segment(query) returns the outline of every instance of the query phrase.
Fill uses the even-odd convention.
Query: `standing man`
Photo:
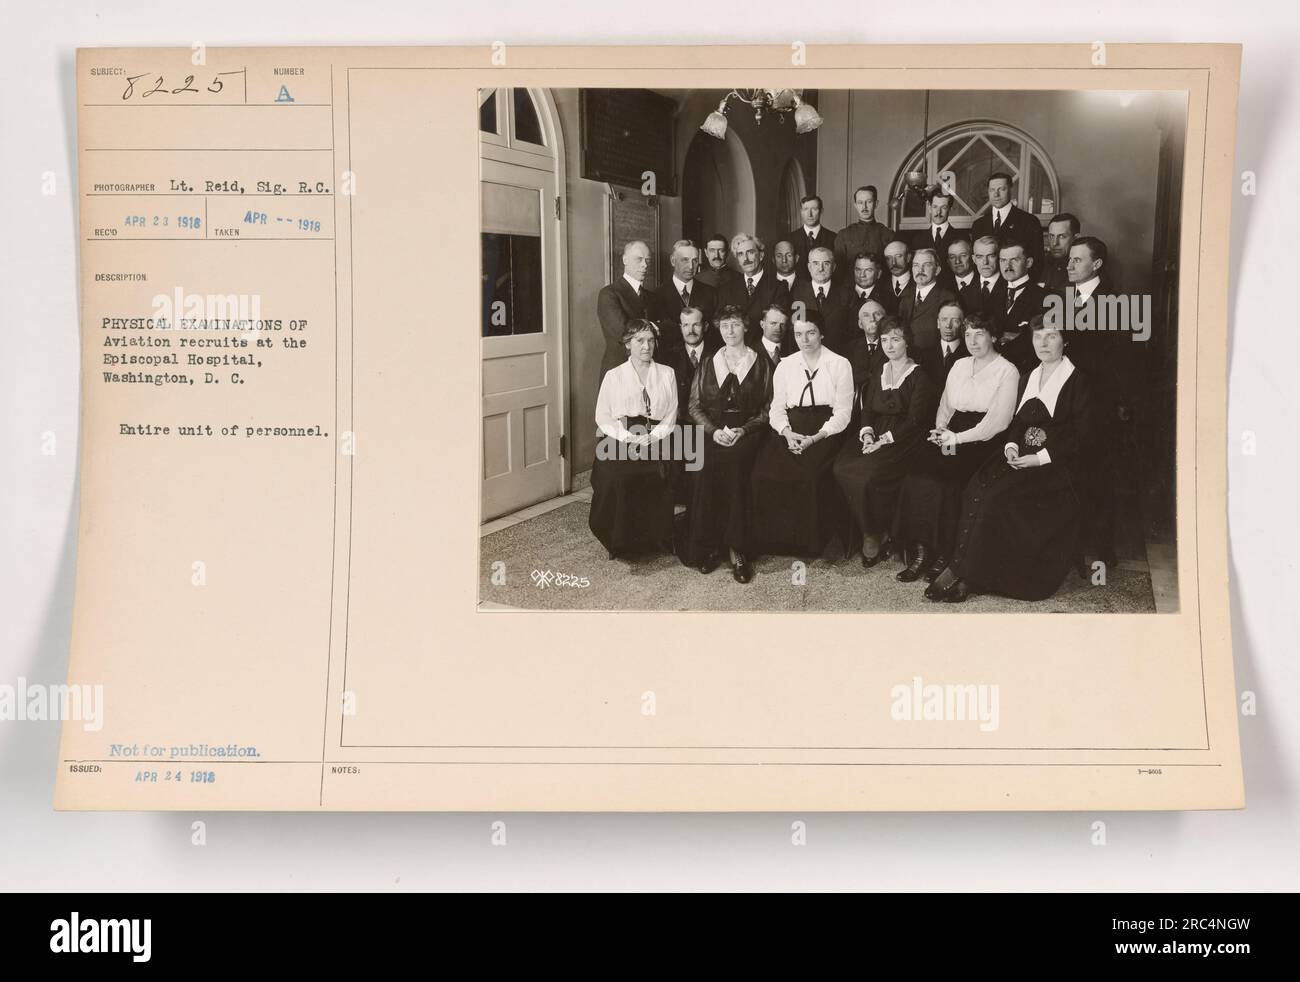
[[[735,271],[728,265],[728,239],[724,236],[715,232],[705,243],[704,254],[705,258],[697,278],[718,292],[726,279],[733,275]]]
[[[794,352],[796,348],[790,335],[788,310],[782,305],[774,302],[762,311],[760,320],[761,336],[755,346],[759,353],[766,356],[774,368],[781,359]]]
[[[791,231],[786,238],[794,245],[796,253],[796,274],[801,279],[806,278],[806,264],[813,248],[823,247],[831,250],[833,258],[836,233],[820,224],[823,208],[822,199],[815,195],[802,197],[800,204],[803,223],[801,227]]]
[[[600,289],[597,299],[597,313],[600,326],[605,339],[605,347],[598,384],[609,370],[618,366],[629,357],[621,339],[628,321],[635,319],[657,320],[658,310],[655,295],[644,284],[650,261],[650,249],[644,241],[633,240],[626,243],[622,254],[623,274],[613,283]]]
[[[894,298],[896,308],[911,285],[911,253],[907,244],[898,238],[887,244],[883,254],[890,277],[888,287]]]
[[[823,245],[812,248],[808,261],[809,279],[797,281],[793,297],[795,306],[802,304],[805,311],[820,311],[824,326],[824,344],[836,353],[845,356],[852,339],[853,327],[850,320],[856,308],[856,295],[842,284],[833,281],[835,264],[833,250]]]
[[[976,274],[971,243],[963,236],[959,236],[949,246],[947,252],[947,269],[940,282],[956,295],[964,312],[974,312],[981,309],[981,292],[979,279]]]
[[[884,260],[878,253],[859,253],[853,260],[853,278],[854,302],[853,319],[856,320],[857,313],[866,302],[873,301],[880,304],[888,314],[896,313],[897,307],[897,300],[884,280]]]
[[[792,302],[794,287],[797,276],[796,269],[797,255],[793,244],[786,240],[782,240],[775,245],[774,252],[775,277],[786,293],[784,299],[787,306]]]
[[[783,300],[783,288],[778,284],[775,274],[765,272],[762,262],[763,244],[752,233],[740,233],[732,240],[732,248],[740,266],[740,272],[727,279],[721,288],[717,300],[718,306],[735,305],[743,311],[747,332],[753,332],[759,324],[762,311],[769,305]]]
[[[705,324],[711,324],[716,306],[716,291],[698,278],[700,263],[698,248],[689,240],[680,240],[674,244],[670,257],[673,275],[655,291],[663,349],[670,350],[680,345],[682,334],[678,329],[678,315],[686,308],[693,307],[702,311]]]
[[[1070,256],[1071,245],[1080,232],[1080,221],[1071,213],[1062,213],[1054,216],[1049,220],[1047,238],[1047,253],[1043,267],[1037,278],[1047,293],[1062,293],[1070,281],[1066,267]]]
[[[911,271],[912,286],[906,291],[900,301],[898,317],[910,325],[916,351],[913,357],[919,363],[925,355],[939,345],[938,316],[943,306],[956,301],[955,295],[938,284],[939,267],[936,251],[930,247],[917,250],[913,256]]]
[[[1042,228],[1037,218],[1011,203],[1012,178],[1006,172],[997,172],[990,176],[988,183],[988,210],[973,222],[971,231],[974,236],[994,235],[1002,246],[1015,242],[1024,247],[1026,256],[1035,268],[1042,268],[1043,238]]]
[[[1013,242],[1002,245],[999,255],[1000,267],[1005,286],[1001,309],[994,311],[994,316],[1002,320],[1002,332],[996,349],[1023,373],[1037,367],[1039,361],[1033,349],[1031,321],[1034,316],[1043,316],[1045,292],[1031,279],[1032,261],[1021,244]]]
[[[847,274],[851,271],[854,258],[865,252],[880,256],[893,237],[888,227],[874,218],[878,198],[877,189],[872,185],[864,185],[855,190],[853,202],[859,219],[842,230],[835,236],[834,251],[836,267]]]
[[[929,228],[912,233],[912,246],[914,251],[923,248],[933,248],[938,256],[946,258],[950,246],[960,233],[950,224],[949,215],[954,197],[940,185],[930,189],[927,198],[927,204],[930,222]]]

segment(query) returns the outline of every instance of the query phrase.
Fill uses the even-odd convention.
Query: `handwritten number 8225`
[[[197,94],[199,90],[193,87],[195,76],[191,75],[186,76],[181,86],[169,90],[164,84],[164,76],[158,75],[155,81],[154,87],[141,93],[143,99],[157,93],[176,95],[185,92]],[[210,84],[206,87],[206,91],[214,94],[221,92],[224,87],[222,77],[232,75],[243,75],[246,70],[217,73]],[[127,77],[127,85],[121,97],[123,101],[130,99],[135,91],[136,82],[146,77],[147,73]]]

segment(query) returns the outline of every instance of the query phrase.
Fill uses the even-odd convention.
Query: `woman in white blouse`
[[[1014,365],[995,350],[1001,327],[993,318],[979,312],[964,318],[964,341],[970,356],[957,360],[950,369],[928,441],[912,460],[901,490],[894,534],[913,549],[911,563],[895,577],[902,582],[913,582],[923,575],[929,583],[947,566],[956,536],[962,491],[971,475],[995,450],[1014,413],[1019,374]]]
[[[597,396],[595,418],[599,431],[591,481],[593,494],[588,526],[605,547],[611,559],[629,549],[649,545],[672,550],[673,506],[667,471],[670,454],[666,439],[674,430],[678,412],[677,377],[672,369],[653,360],[660,333],[652,321],[638,319],[629,321],[621,340],[630,354],[627,361],[605,373]]]
[[[880,347],[887,358],[879,370],[870,372],[860,388],[854,407],[856,441],[846,442],[834,464],[834,474],[862,539],[861,551],[863,567],[870,568],[889,555],[887,536],[893,524],[899,492],[911,459],[923,445],[933,405],[933,387],[926,373],[909,355],[913,339],[909,325],[900,318],[886,316],[879,324]]]
[[[752,471],[753,538],[772,549],[788,549],[799,555],[819,555],[837,524],[838,508],[831,467],[851,415],[853,398],[852,369],[849,360],[823,346],[823,322],[820,312],[807,311],[793,318],[792,331],[798,350],[782,359],[773,373],[772,399],[768,417],[769,433]]]

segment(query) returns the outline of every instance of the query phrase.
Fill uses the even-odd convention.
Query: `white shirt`
[[[822,227],[819,224],[812,227],[804,226],[804,231],[810,240],[815,240],[817,236],[820,232]]]
[[[778,273],[776,275],[778,280],[786,285],[789,290],[793,292],[796,277],[795,274],[783,275]]]
[[[630,435],[624,424],[624,418],[646,415],[642,391],[648,393],[650,400],[650,418],[661,421],[650,433],[652,439],[657,440],[666,437],[676,422],[678,403],[676,376],[672,368],[652,361],[648,367],[644,388],[630,359],[608,371],[602,381],[596,401],[595,420],[600,431],[611,438],[623,441]]]
[[[689,295],[693,298],[693,281],[689,284],[681,280],[675,275],[671,278],[677,293],[679,297],[684,290],[689,290]]]
[[[751,280],[755,289],[761,280],[764,270],[761,268],[752,274],[747,274],[742,271],[741,272],[742,279]]]
[[[700,343],[693,346],[688,344],[684,344],[687,357],[689,359],[693,353],[696,357],[695,365],[697,365],[704,360],[704,349],[703,340]]]
[[[973,280],[975,276],[974,270],[963,277],[955,277],[955,281],[957,285],[958,289],[965,289]]]
[[[936,237],[941,238],[946,234],[950,223],[946,222],[941,225],[932,224],[931,229],[931,240],[934,241]]]
[[[631,285],[638,296],[640,294],[642,287],[642,282],[635,279],[625,273],[623,277],[627,283]]]
[[[987,286],[987,292],[992,293],[996,288],[1001,276],[995,275],[989,278],[980,277],[980,290],[984,292]]]
[[[923,303],[935,286],[937,284],[933,281],[926,285],[917,287],[917,304],[918,306]]]
[[[996,222],[999,226],[1005,224],[1008,218],[1011,207],[1011,202],[1000,208],[991,209],[992,220]]]
[[[1029,400],[1036,397],[1045,405],[1050,415],[1054,417],[1057,399],[1065,383],[1076,369],[1068,357],[1063,356],[1060,363],[1044,386],[1042,382],[1042,368],[1041,364],[1031,372],[1023,394],[1017,406],[1017,411]],[[1045,446],[1035,454],[1044,465],[1052,462]],[[1011,441],[1004,446],[1018,446]]]
[[[762,337],[762,342],[766,351],[770,359],[779,361],[779,344],[769,341],[766,337]]]
[[[951,341],[946,341],[941,338],[940,341],[942,354],[945,358],[959,347],[959,342],[955,340]]]
[[[712,361],[716,379],[720,387],[732,371],[727,364],[724,346],[714,354]],[[738,382],[743,382],[750,370],[757,360],[757,353],[750,348],[744,347],[742,361],[735,373]]]
[[[956,443],[975,442],[989,439],[1006,429],[1014,415],[1019,374],[1015,366],[998,354],[979,371],[975,371],[975,360],[973,356],[964,357],[955,362],[948,376],[936,416],[936,428],[945,429],[955,412],[984,412],[984,418],[973,427],[954,435]]]
[[[900,289],[905,290],[909,284],[911,279],[910,273],[905,273],[900,276],[895,277],[891,275],[891,287],[897,295]]]
[[[1099,286],[1100,282],[1100,276],[1093,276],[1092,278],[1074,287],[1075,291],[1075,305],[1079,306],[1088,301]]]
[[[802,350],[783,358],[773,373],[773,395],[769,416],[769,422],[773,430],[780,435],[789,425],[787,409],[800,405],[801,395],[805,406],[813,404],[831,406],[832,414],[819,431],[829,437],[841,432],[848,426],[854,395],[851,364],[848,360],[823,346],[812,383],[812,400],[803,394],[808,381],[807,375],[808,369]]]

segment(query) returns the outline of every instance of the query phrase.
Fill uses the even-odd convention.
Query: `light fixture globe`
[[[814,131],[821,126],[824,120],[814,107],[803,102],[796,97],[797,107],[794,111],[796,133],[803,134]]]
[[[725,140],[728,126],[727,120],[723,112],[725,108],[725,101],[719,105],[718,110],[711,112],[701,125],[700,130],[720,140]]]

